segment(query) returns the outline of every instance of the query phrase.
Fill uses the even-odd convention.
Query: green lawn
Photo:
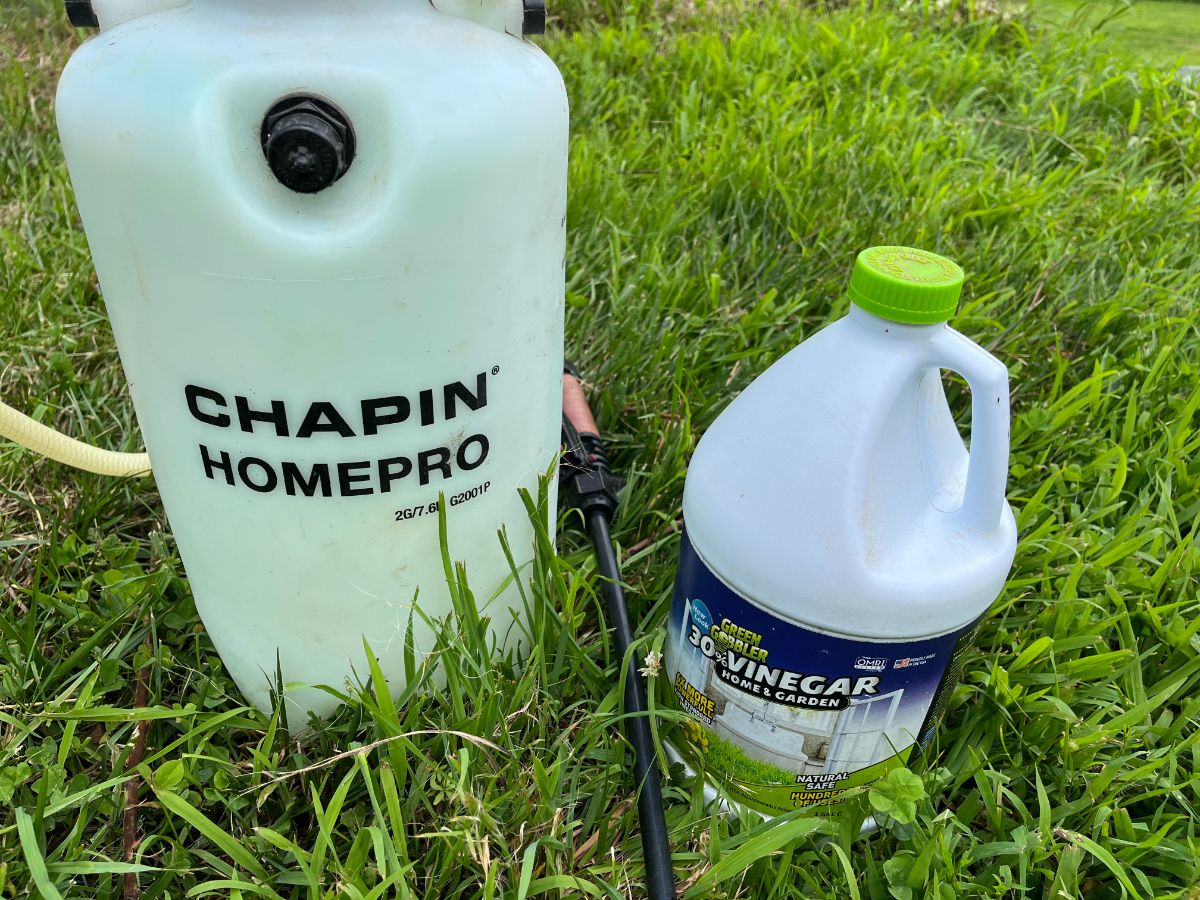
[[[1123,52],[1136,61],[1174,67],[1178,65],[1200,65],[1200,4],[1194,0],[1138,0],[1128,7],[1114,0],[1031,0],[1028,4],[1034,18],[1058,27],[1085,32],[1100,25],[1100,32],[1115,52]]]
[[[637,15],[544,39],[567,80],[574,124],[568,254],[568,349],[595,385],[599,420],[612,431],[614,464],[633,479],[615,534],[626,548],[654,537],[626,562],[632,612],[651,647],[660,644],[678,543],[673,534],[689,452],[723,406],[772,361],[846,309],[844,283],[857,250],[875,243],[916,244],[956,258],[969,275],[957,327],[1006,361],[1013,377],[1011,498],[1022,537],[1012,574],[969,655],[914,816],[897,816],[880,836],[856,841],[854,820],[723,818],[705,812],[697,786],[675,779],[666,790],[675,866],[687,898],[1144,898],[1200,896],[1200,605],[1196,593],[1200,512],[1200,120],[1200,96],[1157,66],[1129,75],[1129,59],[1057,29],[1043,36],[1025,20],[960,22],[945,14],[780,11],[762,4],[747,12],[675,13],[665,28]],[[392,699],[369,688],[304,744],[242,702],[201,627],[153,486],[75,474],[4,445],[0,459],[0,897],[117,898],[132,867],[145,898],[356,898],[640,897],[643,868],[611,644],[599,622],[594,565],[575,532],[565,532],[533,591],[538,615],[529,659],[497,659],[479,640],[469,612],[446,632],[445,685]],[[6,400],[105,447],[135,449],[139,439],[53,129],[53,84],[75,38],[53,0],[0,9],[0,387]],[[145,759],[128,772],[140,722],[145,722]],[[139,802],[123,840],[125,791]]]

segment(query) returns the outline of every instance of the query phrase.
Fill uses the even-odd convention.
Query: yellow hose
[[[144,453],[128,453],[108,451],[79,441],[41,424],[0,401],[0,435],[34,452],[68,465],[97,474],[122,477],[149,475],[151,469],[149,457]]]

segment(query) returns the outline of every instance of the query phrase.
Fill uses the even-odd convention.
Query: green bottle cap
[[[923,250],[894,246],[881,246],[866,249],[859,254],[850,280],[849,293],[851,300],[860,307],[880,317],[907,324],[933,324],[947,321],[953,317],[960,297],[964,274],[961,268],[949,259]]]

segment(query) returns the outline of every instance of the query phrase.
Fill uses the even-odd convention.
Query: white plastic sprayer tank
[[[154,474],[203,620],[231,675],[252,703],[268,708],[278,660],[285,681],[344,687],[353,670],[366,678],[365,637],[397,692],[403,687],[403,643],[411,614],[418,649],[430,648],[426,620],[451,612],[438,538],[438,493],[445,495],[451,558],[466,561],[473,592],[489,614],[501,639],[519,629],[525,617],[497,533],[504,528],[519,567],[532,557],[532,531],[517,489],[536,490],[538,476],[552,467],[559,446],[564,278],[567,103],[560,73],[536,46],[500,30],[440,12],[424,0],[204,0],[139,16],[130,1],[94,0],[103,32],[75,52],[59,83],[58,120],[68,165]],[[292,722],[337,705],[327,693],[306,689],[287,694]]]
[[[861,253],[850,286],[852,311],[781,358],[730,404],[704,435],[689,466],[683,504],[686,531],[667,636],[667,670],[679,705],[694,717],[685,730],[685,754],[733,799],[765,814],[838,803],[848,789],[870,783],[897,765],[913,761],[933,736],[977,624],[1001,590],[1015,554],[1016,524],[1005,498],[1009,436],[1008,375],[1000,361],[945,324],[955,311],[964,273],[941,256],[910,248],[877,247]],[[942,389],[941,370],[959,373],[970,385],[972,402],[970,452],[964,447]]]

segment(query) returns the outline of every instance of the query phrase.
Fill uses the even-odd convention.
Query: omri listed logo
[[[887,668],[888,659],[879,657],[860,657],[855,660],[854,668],[859,670],[870,671],[883,671]]]

